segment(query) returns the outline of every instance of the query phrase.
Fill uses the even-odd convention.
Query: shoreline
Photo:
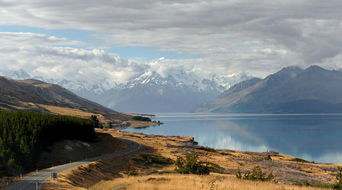
[[[172,136],[166,135],[150,134],[141,132],[123,131],[124,129],[131,128],[145,128],[158,126],[161,124],[154,123],[151,125],[146,125],[142,124],[142,125],[131,126],[120,128],[112,128],[121,132],[128,132],[135,133],[143,135],[153,135],[157,136],[174,137],[186,137],[193,138],[196,144],[195,146],[201,147],[207,149],[211,149],[224,151],[224,150],[241,152],[248,153],[255,153],[255,154],[268,152],[277,153],[275,154],[290,156],[302,161],[310,163],[324,164],[341,165],[342,165],[342,162],[340,163],[327,162],[323,162],[312,160],[307,160],[299,156],[292,155],[290,154],[286,154],[279,152],[275,150],[269,149],[265,151],[256,151],[244,150],[232,149],[218,148],[214,148],[212,147],[199,144],[195,139],[195,137],[189,136],[184,136],[178,135]],[[161,125],[164,124],[163,122]]]
[[[262,151],[247,151],[234,149],[216,148],[211,147],[202,145],[198,143],[195,139],[195,137],[189,136],[169,135],[165,135],[151,134],[135,132],[127,131],[123,131],[120,129],[115,129],[113,130],[118,130],[119,132],[126,133],[131,133],[141,135],[163,137],[167,138],[168,137],[182,138],[191,139],[188,143],[192,144],[187,146],[197,149],[212,151],[227,151],[238,152],[248,154],[270,154],[284,156],[292,157],[296,159],[297,160],[301,160],[301,162],[316,164],[335,165],[342,166],[342,163],[334,163],[324,162],[312,161],[306,160],[300,157],[294,156],[295,155],[284,154],[280,152],[272,150]],[[134,128],[139,128],[140,126],[136,127],[131,127]],[[157,125],[152,125],[155,126]],[[148,127],[150,126],[145,126]]]
[[[175,160],[179,157],[183,157],[187,152],[196,152],[200,161],[213,163],[217,165],[221,168],[220,175],[234,177],[238,169],[243,172],[247,172],[257,166],[267,173],[272,172],[275,176],[273,183],[287,184],[292,185],[306,185],[329,184],[335,183],[335,174],[337,170],[342,164],[335,164],[313,163],[292,156],[280,154],[276,152],[249,152],[221,149],[214,149],[196,145],[194,137],[153,135],[131,132],[120,131],[115,129],[109,129],[105,130],[99,129],[96,132],[109,134],[113,136],[111,137],[131,140],[137,142],[143,146],[142,150],[135,154],[121,158],[124,162],[119,166],[114,164],[112,160],[106,160],[71,170],[61,174],[64,179],[60,182],[54,182],[54,184],[49,184],[47,189],[57,189],[58,185],[68,185],[64,183],[71,180],[74,184],[81,178],[85,178],[89,187],[95,186],[104,179],[109,182],[128,177],[130,172],[134,172],[138,176],[146,176],[157,173],[161,175],[169,173],[174,173],[175,166],[171,165],[161,166],[153,164],[148,166],[135,161],[140,159],[141,155],[154,155],[169,159]],[[114,172],[110,176],[106,176],[103,172],[108,170]],[[97,177],[92,175],[99,175],[103,177]],[[68,186],[68,188],[73,189],[73,186]],[[114,162],[121,162],[119,159]]]

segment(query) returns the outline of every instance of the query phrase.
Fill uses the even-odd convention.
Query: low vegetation
[[[337,182],[334,186],[335,189],[342,189],[342,167],[338,167],[337,169],[337,173],[336,178]]]
[[[0,111],[0,176],[11,175],[15,175],[36,169],[36,163],[39,158],[40,153],[45,150],[51,145],[56,142],[65,139],[75,139],[85,141],[92,141],[95,137],[95,132],[91,120],[67,116],[56,115],[40,113],[26,112]]]
[[[178,157],[175,163],[177,168],[176,167],[176,171],[177,173],[186,174],[193,174],[206,175],[210,173],[210,167],[208,163],[206,162],[199,162],[198,160],[198,156],[194,153],[189,153],[184,157],[186,158]]]
[[[174,161],[172,159],[163,157],[161,156],[150,154],[142,154],[141,153],[140,158],[136,158],[132,160],[143,163],[146,165],[156,164],[161,165],[169,165],[174,163]]]
[[[103,128],[102,125],[99,120],[97,116],[95,115],[91,115],[90,119],[94,128]]]
[[[239,168],[237,172],[236,173],[236,177],[239,179],[251,180],[256,181],[269,181],[273,179],[274,179],[274,174],[273,176],[272,172],[268,174],[264,173],[260,167],[259,166],[255,166],[251,171],[248,171],[243,174],[241,172]]]
[[[306,163],[310,163],[310,162],[300,158],[294,158],[290,161],[299,162]]]

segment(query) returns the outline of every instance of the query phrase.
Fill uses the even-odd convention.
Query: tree
[[[101,128],[101,126],[99,120],[96,115],[91,115],[91,120],[93,124],[93,127],[96,128]]]
[[[14,175],[23,172],[29,171],[36,168],[36,164],[41,152],[46,150],[49,146],[58,141],[65,139],[75,139],[85,141],[92,141],[95,137],[95,133],[91,119],[85,119],[68,116],[55,115],[42,113],[6,111],[0,111],[0,177],[7,175]]]
[[[111,121],[107,122],[107,124],[108,128],[112,128],[113,126],[113,125],[112,121]]]

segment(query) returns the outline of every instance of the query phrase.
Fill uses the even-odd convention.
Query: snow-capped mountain
[[[209,101],[216,97],[221,92],[217,85],[213,85],[197,77],[185,73],[174,75],[162,76],[155,72],[146,72],[129,81],[124,88],[118,89],[114,89],[105,96],[104,100],[109,107],[114,107],[118,110],[126,112],[187,112],[192,111],[193,108],[204,101]]]
[[[0,72],[2,75],[17,79],[22,79],[33,78],[47,82],[60,85],[70,90],[80,96],[96,102],[121,112],[149,113],[166,112],[191,112],[200,104],[214,100],[218,95],[236,83],[251,78],[246,74],[238,74],[227,76],[222,76],[214,75],[204,78],[199,76],[193,72],[189,72],[181,70],[170,71],[166,76],[154,71],[147,71],[133,77],[126,82],[118,84],[114,81],[104,79],[99,81],[88,81],[87,79],[74,81],[63,79],[51,79],[38,76],[32,76],[22,70],[18,71],[7,71]]]
[[[160,87],[171,86],[181,88],[190,88],[197,91],[205,91],[209,90],[220,91],[222,87],[217,84],[216,81],[211,80],[207,79],[202,79],[196,75],[192,73],[187,73],[183,71],[180,72],[173,75],[170,75],[163,77],[159,74],[156,72],[148,71],[133,79],[127,83],[126,88],[134,88],[139,86],[152,87]]]
[[[21,80],[31,78],[31,77],[28,73],[23,70],[0,70],[0,75],[3,76],[9,77],[16,80]]]
[[[192,112],[200,104],[214,100],[218,95],[236,83],[250,78],[247,74],[241,74],[223,77],[215,75],[208,78],[202,78],[192,72],[179,71],[171,73],[166,76],[163,76],[156,72],[148,71],[134,77],[125,84],[118,85],[114,88],[107,90],[99,96],[88,92],[80,91],[73,91],[82,96],[98,102],[111,108],[125,112],[151,113],[164,112]]]

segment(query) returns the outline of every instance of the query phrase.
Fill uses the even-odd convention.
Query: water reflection
[[[153,119],[163,121],[165,124],[158,127],[154,127],[139,129],[125,129],[128,131],[136,131],[151,134],[192,136],[202,145],[217,148],[231,149],[247,151],[263,151],[272,150],[306,159],[311,161],[337,163],[342,163],[342,115],[339,114],[331,115],[324,114],[320,115],[255,115],[241,114],[225,115],[177,114],[169,114],[165,115],[159,115]]]

